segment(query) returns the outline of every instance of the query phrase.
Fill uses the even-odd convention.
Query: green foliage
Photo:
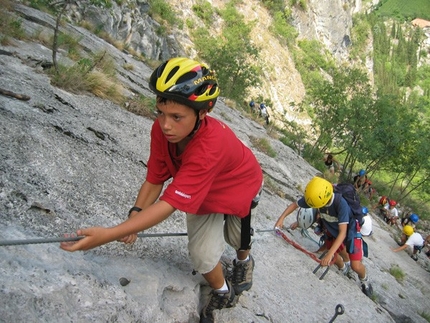
[[[174,11],[169,4],[169,3],[164,0],[149,0],[149,7],[150,9],[148,13],[151,17],[158,21],[161,19],[161,20],[165,20],[168,24],[172,26],[178,23],[175,12]],[[163,30],[159,30],[160,33]]]
[[[276,157],[276,153],[274,149],[271,146],[269,142],[266,138],[259,138],[251,136],[250,139],[251,142],[256,149],[273,158]]]
[[[259,72],[259,68],[250,62],[258,62],[258,50],[251,42],[250,37],[251,27],[245,23],[242,15],[238,13],[234,6],[234,3],[230,2],[220,13],[224,21],[224,27],[220,36],[210,36],[208,29],[200,28],[192,32],[194,41],[201,57],[207,61],[211,67],[217,72],[217,76],[223,96],[227,97],[237,102],[243,102],[248,95],[247,90],[250,86],[255,86],[260,83]]]
[[[140,95],[136,98],[134,98],[125,105],[126,110],[127,110],[135,114],[155,120],[156,118],[155,111],[155,107],[156,103],[154,97],[149,97],[142,95]]]
[[[419,315],[429,322],[430,322],[430,313],[425,312],[421,312],[420,314],[419,312]]]
[[[306,11],[307,9],[307,0],[290,0],[291,7],[292,6],[297,6],[303,10]]]
[[[65,49],[68,53],[69,57],[74,60],[79,59],[80,53],[79,55],[79,51],[81,48],[80,44],[79,46],[80,39],[75,38],[68,34],[63,33],[59,32],[57,36],[57,49],[61,49],[59,48]]]
[[[306,130],[294,121],[283,121],[284,128],[280,130],[283,136],[279,140],[285,145],[293,149],[297,154],[301,155],[302,151],[303,151],[306,144],[307,133]]]
[[[359,58],[363,63],[366,59],[366,47],[370,37],[371,33],[371,27],[365,15],[361,14],[355,14],[353,17],[353,25],[351,31],[351,36],[352,46],[350,50],[350,56],[354,58]]]
[[[406,275],[402,269],[397,265],[393,265],[390,269],[389,271],[392,276],[400,283],[403,282],[403,281],[406,276]]]
[[[210,26],[213,20],[214,15],[215,11],[212,5],[208,1],[204,0],[200,0],[195,4],[192,7],[193,12],[204,22],[206,26]]]
[[[263,5],[269,10],[272,14],[279,11],[283,11],[285,6],[284,1],[285,0],[262,0]]]
[[[273,25],[271,26],[271,30],[281,41],[283,43],[290,46],[294,44],[296,39],[298,35],[298,30],[288,23],[288,17],[283,13],[278,11],[274,14],[273,19]]]
[[[377,14],[383,17],[388,17],[397,19],[402,21],[407,20],[409,21],[418,17],[423,19],[430,20],[430,6],[428,0],[410,0],[406,1],[402,0],[382,0],[376,11]]]
[[[0,11],[0,42],[5,45],[8,44],[10,38],[25,39],[26,37],[24,29],[22,27],[22,21],[13,17],[6,11]]]
[[[335,64],[329,53],[325,52],[320,44],[314,40],[302,40],[298,42],[298,47],[292,49],[295,64],[298,71],[299,71],[306,89],[310,89],[323,82],[323,71],[330,72],[335,66]]]
[[[84,58],[80,60],[72,66],[67,66],[59,65],[57,73],[55,70],[48,71],[51,77],[51,83],[56,86],[75,93],[90,92],[99,97],[108,99],[116,103],[122,103],[123,99],[123,89],[115,77],[115,68],[114,63],[111,57],[105,55],[105,53],[98,53],[90,58]]]

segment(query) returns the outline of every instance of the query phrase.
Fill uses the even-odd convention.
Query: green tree
[[[207,29],[198,29],[194,34],[195,42],[199,52],[199,55],[209,63],[211,67],[217,71],[217,75],[223,95],[238,102],[243,102],[247,95],[247,89],[251,86],[257,86],[260,82],[260,76],[261,70],[251,62],[258,62],[258,50],[252,43],[250,39],[251,27],[244,22],[244,17],[234,8],[234,2],[230,2],[221,13],[224,20],[224,24],[221,36],[210,36]]]
[[[373,108],[374,100],[371,94],[372,90],[367,75],[361,70],[354,68],[344,68],[334,72],[331,81],[326,80],[311,90],[311,98],[313,109],[313,125],[318,131],[318,137],[313,147],[323,152],[328,149],[332,151],[335,149],[342,151],[344,156],[343,166],[345,172],[341,175],[349,178],[356,162],[362,158],[361,153],[358,149],[363,139],[363,133],[370,131],[370,125],[374,117]]]

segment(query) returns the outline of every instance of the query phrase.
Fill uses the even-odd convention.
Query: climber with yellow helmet
[[[186,58],[172,58],[162,64],[154,70],[149,80],[149,87],[156,94],[155,103],[157,118],[152,126],[150,151],[145,180],[140,189],[133,207],[129,211],[127,220],[120,224],[109,228],[91,228],[78,230],[77,235],[86,237],[75,243],[62,243],[60,247],[67,251],[86,250],[117,240],[127,243],[135,243],[138,232],[145,230],[165,220],[177,210],[185,211],[186,215],[189,254],[195,270],[202,274],[213,290],[200,316],[200,322],[214,322],[213,311],[234,306],[238,295],[251,288],[254,259],[250,256],[251,236],[251,210],[258,202],[262,188],[263,178],[261,167],[251,150],[245,146],[225,123],[209,116],[208,113],[213,109],[220,91],[214,71],[205,64]],[[236,250],[231,280],[225,278],[220,260],[226,246],[226,242]]]
[[[299,207],[304,208],[314,208],[319,210],[325,234],[325,243],[328,251],[321,260],[321,266],[328,266],[334,257],[335,259],[335,264],[344,275],[351,277],[351,273],[349,267],[358,274],[361,283],[361,287],[364,294],[371,297],[373,293],[372,286],[369,281],[366,268],[362,262],[363,252],[363,242],[360,232],[360,225],[356,220],[348,203],[340,193],[334,193],[333,184],[326,180],[320,177],[314,177],[308,182],[303,196],[288,206],[280,216],[275,224],[275,228],[282,228],[285,218],[291,213]],[[345,247],[348,259],[344,260],[339,254],[344,252]]]
[[[410,225],[405,225],[403,228],[402,233],[407,239],[405,243],[401,246],[396,248],[390,248],[395,252],[396,252],[407,249],[409,246],[412,250],[412,253],[411,258],[417,262],[418,258],[417,251],[421,252],[421,251],[424,246],[424,240],[420,233],[415,232],[413,227]]]

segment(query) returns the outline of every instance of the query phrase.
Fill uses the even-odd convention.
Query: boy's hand
[[[80,250],[82,251],[91,249],[109,242],[111,241],[109,238],[109,229],[104,228],[100,227],[92,227],[94,228],[81,229],[76,232],[77,236],[83,236],[85,237],[78,241],[66,242],[60,242],[60,248],[64,250],[72,252]]]
[[[280,219],[279,218],[275,224],[274,228],[276,229],[277,228],[283,228],[283,220]]]
[[[329,252],[321,259],[321,266],[329,266],[334,256],[334,255]]]
[[[117,241],[122,242],[128,244],[133,244],[137,239],[137,234],[134,234],[127,236]]]
[[[290,229],[295,230],[298,226],[298,222],[297,221],[295,222],[290,225]]]

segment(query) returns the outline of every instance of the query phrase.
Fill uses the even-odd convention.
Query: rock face
[[[149,11],[150,7],[147,1],[123,0],[119,6],[116,2],[112,2],[112,8],[104,9],[83,3],[79,6],[74,6],[68,13],[68,18],[78,23],[85,21],[102,30],[127,48],[152,60],[163,60],[175,56],[181,56],[196,57],[196,52],[189,34],[193,31],[187,27],[187,21],[192,21],[194,25],[204,26],[200,19],[191,8],[200,2],[193,0],[177,0],[169,1],[170,7],[180,22],[178,26],[168,27],[164,34],[160,34],[160,24],[153,19]],[[292,103],[300,103],[305,95],[305,89],[288,48],[269,32],[273,24],[273,20],[266,8],[258,0],[252,0],[237,4],[236,8],[253,28],[251,38],[253,42],[260,50],[260,60],[258,64],[261,68],[263,74],[261,86],[251,90],[250,97],[255,99],[259,96],[270,98],[274,105],[268,108],[273,120],[293,120],[299,123],[306,122],[301,114],[294,110]],[[299,38],[318,40],[339,61],[346,61],[350,39],[350,30],[352,26],[352,14],[356,9],[361,7],[361,0],[335,1],[321,1],[314,0],[307,1],[306,9],[301,8],[298,4],[293,7],[293,23],[299,33]],[[217,35],[222,32],[223,21],[214,17],[209,31]],[[217,9],[223,9],[226,1],[211,1],[211,5]]]
[[[145,165],[149,154],[149,133],[152,121],[135,115],[108,101],[84,94],[72,94],[52,86],[39,65],[52,55],[47,48],[37,43],[16,41],[14,46],[0,46],[0,88],[31,97],[26,101],[0,94],[0,242],[21,239],[58,237],[82,227],[95,226],[112,226],[123,221],[132,205],[146,173]],[[213,112],[214,116],[226,122],[243,142],[253,150],[265,172],[266,184],[260,204],[255,210],[253,224],[256,231],[252,251],[256,262],[253,288],[241,296],[236,307],[217,312],[217,322],[327,322],[333,317],[337,303],[344,305],[345,313],[337,318],[337,322],[426,322],[419,314],[427,312],[430,293],[430,278],[424,267],[430,264],[422,253],[416,264],[405,252],[393,253],[388,247],[396,245],[392,237],[398,232],[391,231],[374,215],[374,235],[366,240],[369,245],[369,257],[364,259],[376,296],[374,302],[361,292],[358,283],[341,276],[335,268],[331,268],[323,280],[312,273],[317,264],[313,259],[272,233],[259,231],[273,228],[275,221],[289,203],[300,195],[307,182],[318,172],[290,149],[268,135],[265,127],[246,118],[228,107],[221,97]],[[200,274],[193,275],[185,237],[140,238],[132,247],[114,242],[86,252],[68,253],[60,249],[58,243],[0,246],[0,322],[198,322],[202,299],[209,291]],[[96,52],[104,47],[116,61],[120,78],[132,93],[149,93],[146,80],[152,70],[82,29],[67,25],[68,30],[81,34],[85,49]],[[177,211],[165,221],[147,232],[185,232],[184,213]],[[307,250],[317,250],[316,236],[310,233],[311,240],[295,232],[286,235]],[[276,152],[276,158],[269,157],[252,145],[250,137],[265,138]],[[389,271],[395,263],[406,275],[403,282],[399,284]],[[224,262],[228,265],[234,254],[233,250],[226,248]],[[22,7],[23,17],[35,16],[35,11]],[[46,26],[50,24],[49,16],[37,13]],[[121,68],[125,62],[134,64],[133,72]],[[33,20],[24,22],[26,29],[36,28]],[[292,214],[284,224],[288,225],[296,219]],[[121,277],[131,281],[124,286]]]
[[[346,1],[340,0],[327,2],[323,1],[312,0],[308,2],[308,10],[295,10],[295,23],[301,37],[307,39],[314,39],[319,41],[324,44],[326,49],[330,51],[334,57],[343,62],[348,56],[348,48],[351,44],[350,33],[352,26],[352,14],[356,8],[361,6],[361,1],[350,0]]]

